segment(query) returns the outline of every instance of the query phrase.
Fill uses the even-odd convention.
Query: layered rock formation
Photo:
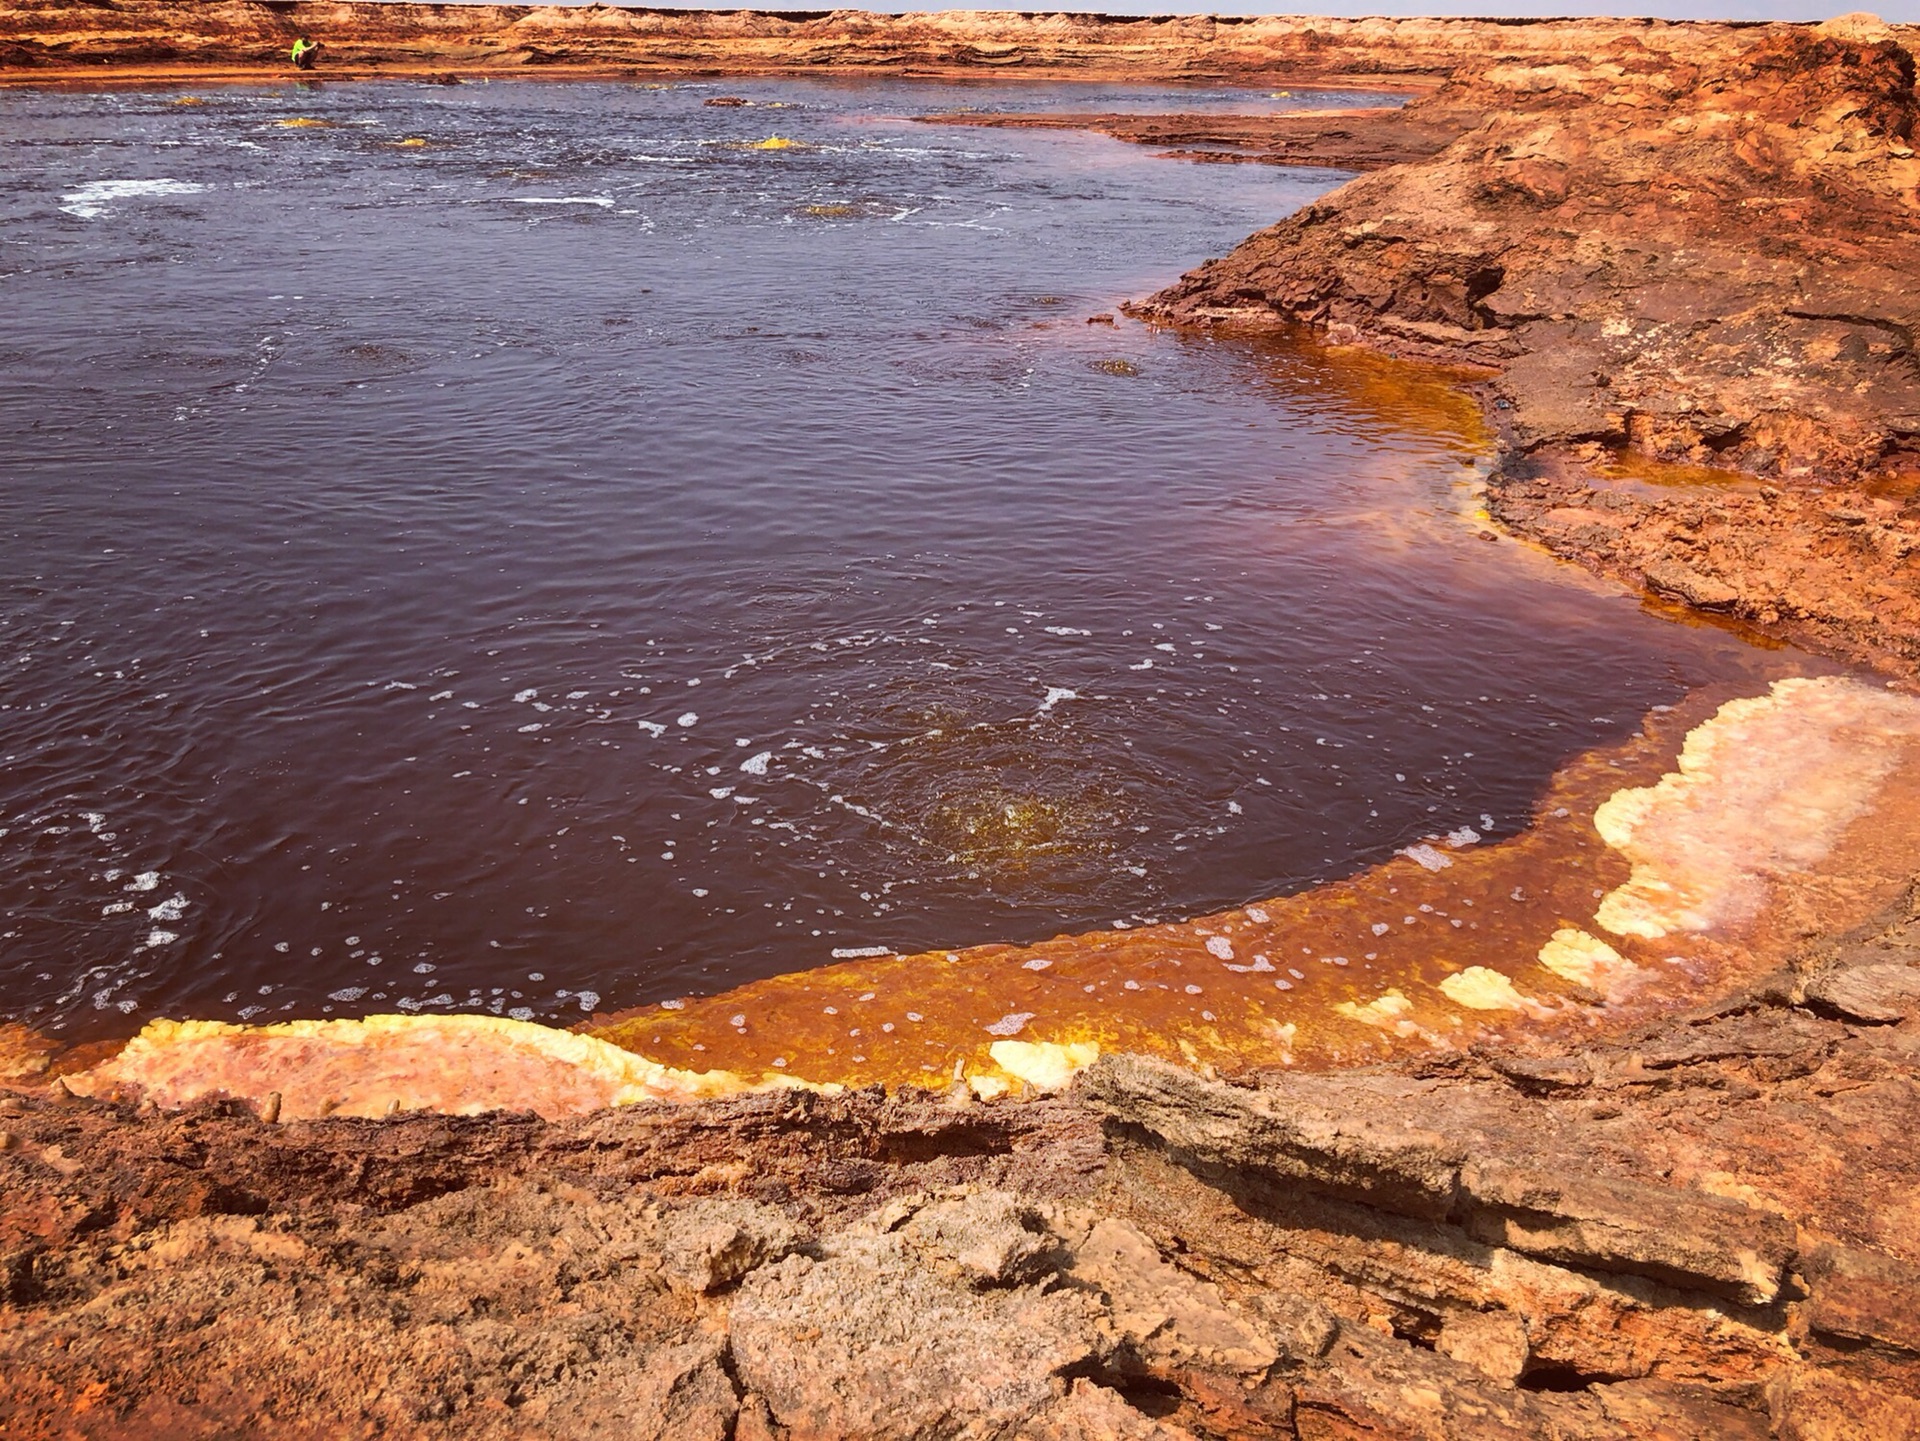
[[[1911,557],[1920,540],[1920,359],[1915,352],[1920,186],[1913,55],[1890,28],[1862,18],[1819,27],[1724,30],[1666,47],[1658,35],[1626,33],[1548,64],[1495,60],[1466,66],[1408,109],[1479,110],[1480,122],[1437,154],[1356,180],[1196,271],[1139,310],[1171,322],[1307,323],[1333,339],[1485,367],[1487,399],[1509,448],[1489,498],[1493,516],[1556,550],[1685,605],[1737,616],[1811,645],[1907,674],[1920,656],[1920,586]],[[1766,486],[1740,493],[1726,482],[1740,474]]]
[[[1002,73],[1188,80],[1270,77],[1301,82],[1358,75],[1424,87],[1459,66],[1500,56],[1535,64],[1593,52],[1627,33],[1668,49],[1725,29],[1654,21],[1498,22],[1276,17],[1143,17],[975,11],[895,15],[846,10],[801,13],[630,9],[622,7],[329,3],[325,0],[193,0],[118,0],[106,5],[69,0],[7,0],[0,4],[0,66],[116,70],[159,67],[284,68],[291,40],[304,33],[322,42],[321,72],[348,73],[371,68],[490,71],[521,66],[739,74],[848,71],[956,75]]]
[[[1920,1120],[1920,914],[1906,902],[1870,932],[1806,945],[1795,966],[1746,993],[1615,1042],[1526,1057],[1492,1051],[1384,1068],[1229,1085],[1160,1062],[1103,1059],[1065,1100],[979,1104],[967,1096],[787,1093],[684,1106],[642,1105],[549,1124],[526,1114],[269,1123],[231,1103],[150,1115],[37,1087],[0,1098],[0,1429],[11,1437],[342,1435],[735,1437],[1318,1438],[1893,1438],[1920,1428],[1920,1181],[1907,1142]]]

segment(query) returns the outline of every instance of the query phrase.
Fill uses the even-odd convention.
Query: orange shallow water
[[[591,1033],[671,1066],[799,1076],[814,1083],[931,1085],[996,1069],[989,1049],[998,1039],[1086,1044],[1226,1068],[1281,1063],[1320,1067],[1360,1063],[1408,1047],[1452,1046],[1522,1031],[1541,1036],[1598,1023],[1597,996],[1537,964],[1538,951],[1558,929],[1589,926],[1598,898],[1628,878],[1629,862],[1603,842],[1591,823],[1595,806],[1623,787],[1650,784],[1671,764],[1688,726],[1713,708],[1703,695],[1623,745],[1585,756],[1558,775],[1527,832],[1497,844],[1433,847],[1448,864],[1433,870],[1404,855],[1338,883],[1176,923],[1060,936],[1045,942],[864,958],[619,1015],[590,1026]],[[1617,948],[1652,968],[1640,1004],[1706,983],[1724,954],[1708,941],[1677,945],[1670,939]],[[1446,1002],[1433,987],[1473,965],[1508,974],[1532,1005],[1522,1010],[1476,1010]],[[1394,988],[1420,995],[1419,1019],[1380,1025],[1334,1009],[1345,1002],[1359,1009]]]

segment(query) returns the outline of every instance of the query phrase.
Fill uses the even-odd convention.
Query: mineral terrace
[[[1253,1020],[1178,1045],[1148,1024],[1000,1045],[920,1085],[848,1086],[804,1062],[778,1078],[745,1046],[726,1068],[690,1070],[657,1020],[595,1018],[581,1035],[468,1017],[243,1028],[158,1022],[132,1044],[76,1052],[0,1027],[0,1433],[8,1437],[465,1436],[760,1438],[1887,1438],[1920,1435],[1920,703],[1920,283],[1913,32],[1856,15],[1821,26],[1159,19],[993,14],[804,16],[515,7],[22,0],[0,4],[0,85],[280,79],[294,34],[324,37],[324,74],[1010,74],[1405,89],[1404,110],[1251,116],[929,115],[927,124],[1082,125],[1208,163],[1313,163],[1365,173],[1134,308],[1154,324],[1307,328],[1324,341],[1448,364],[1499,432],[1485,521],[1689,613],[1846,659],[1881,679],[1797,681],[1680,719],[1682,730],[1563,778],[1564,796],[1511,851],[1405,857],[1342,893],[1263,903],[1155,939],[1252,973],[1266,935],[1326,921],[1369,885],[1506,886],[1518,866],[1584,886],[1488,935],[1472,960],[1330,1008],[1321,1029],[1261,1035]],[[1103,962],[1089,938],[956,959],[933,998],[961,1009],[982,980]],[[853,969],[788,979],[796,990],[868,983]]]

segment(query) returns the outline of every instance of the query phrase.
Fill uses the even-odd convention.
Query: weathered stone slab
[[[1878,1252],[1828,1243],[1806,1257],[1800,1268],[1811,1290],[1805,1313],[1809,1327],[1817,1332],[1885,1343],[1920,1354],[1920,1268]]]
[[[1159,1368],[1201,1363],[1249,1377],[1263,1377],[1281,1356],[1274,1340],[1249,1317],[1227,1307],[1218,1287],[1165,1262],[1151,1238],[1126,1221],[1108,1217],[1097,1220],[1073,1248],[1065,1274],[1070,1282],[1097,1290],[1112,1315],[1112,1324],[1137,1355]]]
[[[731,1382],[725,1372],[720,1343],[708,1341],[661,1348],[652,1355],[641,1373],[634,1397],[637,1427],[631,1434],[635,1441],[731,1441],[739,1404]]]
[[[1715,577],[1705,575],[1676,560],[1663,559],[1647,564],[1644,573],[1647,588],[1658,594],[1682,600],[1697,608],[1705,610],[1732,610],[1740,603],[1741,595],[1738,589]]]
[[[1804,989],[1810,1006],[1856,1021],[1883,1024],[1896,1023],[1920,1011],[1920,967],[1888,963],[1859,966],[1829,971],[1810,980]]]
[[[1103,1354],[1092,1307],[1084,1294],[1029,1285],[992,1286],[977,1265],[961,1263],[978,1250],[976,1233],[995,1229],[999,1208],[988,1194],[978,1227],[951,1213],[909,1235],[912,1224],[881,1212],[871,1228],[841,1233],[816,1257],[794,1254],[746,1276],[731,1307],[730,1330],[736,1376],[743,1387],[763,1398],[787,1441],[824,1441],[879,1436],[998,1437],[1035,1418]],[[960,1243],[942,1256],[942,1238]]]
[[[755,1268],[788,1254],[799,1244],[800,1232],[779,1210],[755,1202],[730,1199],[706,1199],[669,1213],[660,1222],[663,1273],[676,1283],[694,1292],[709,1293],[721,1290]]]
[[[1477,1239],[1550,1260],[1647,1277],[1753,1304],[1774,1301],[1796,1238],[1793,1227],[1786,1219],[1725,1198],[1618,1179],[1546,1171],[1535,1166],[1476,1160],[1461,1170],[1461,1190],[1468,1204],[1467,1229]]]
[[[1192,1432],[1181,1427],[1146,1416],[1129,1406],[1118,1393],[1082,1379],[1074,1381],[1067,1396],[1047,1409],[1019,1431],[1015,1441],[1197,1441]]]
[[[1580,1057],[1544,1057],[1502,1056],[1492,1060],[1492,1068],[1526,1094],[1541,1095],[1585,1087],[1593,1081],[1591,1066]]]
[[[1257,1090],[1226,1086],[1165,1063],[1129,1056],[1104,1057],[1080,1077],[1078,1095],[1109,1118],[1147,1128],[1180,1152],[1298,1183],[1319,1192],[1420,1219],[1445,1220],[1453,1207],[1462,1147],[1439,1133],[1361,1110],[1356,1104],[1327,1105],[1310,1090],[1280,1081]]]
[[[1788,1366],[1777,1373],[1768,1385],[1767,1399],[1775,1437],[1782,1441],[1900,1441],[1920,1435],[1920,1400],[1824,1370],[1803,1366]]]

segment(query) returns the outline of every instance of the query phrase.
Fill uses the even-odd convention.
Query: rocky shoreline
[[[1613,1042],[1530,1056],[1484,1051],[1352,1071],[1222,1082],[1160,1062],[1104,1058],[1066,1099],[980,1104],[967,1094],[787,1093],[689,1105],[638,1105],[550,1123],[526,1113],[270,1123],[236,1101],[166,1113],[23,1086],[0,1102],[0,1412],[13,1436],[624,1435],[683,1438],[908,1436],[1105,1437],[1892,1437],[1920,1428],[1920,1175],[1906,1141],[1920,1121],[1920,908],[1911,897],[1866,933],[1809,940],[1795,966],[1735,996]]]
[[[0,1430],[11,1436],[391,1435],[728,1438],[1888,1437],[1920,1433],[1920,1174],[1908,1145],[1920,1116],[1920,892],[1861,926],[1785,925],[1782,968],[1702,1007],[1588,1042],[1488,1043],[1335,1072],[1230,1076],[1107,1055],[1056,1098],[982,1102],[974,1092],[778,1092],[544,1120],[527,1112],[281,1120],[274,1104],[82,1099],[61,1078],[91,1063],[0,1030]],[[1115,19],[994,15],[805,17],[443,6],[70,4],[0,4],[0,83],[279,73],[282,42],[304,29],[326,38],[334,73],[986,73],[1299,84],[1361,75],[1423,91],[1389,127],[1336,117],[1050,117],[1174,151],[1371,171],[1138,307],[1160,324],[1309,326],[1335,341],[1470,366],[1503,444],[1485,505],[1508,530],[1670,603],[1876,668],[1907,689],[1920,675],[1920,402],[1912,33],[1854,20],[1825,27]],[[937,123],[1036,123],[1028,116],[936,116]]]
[[[1636,34],[1544,67],[1498,60],[1466,67],[1406,111],[1476,121],[1442,151],[1363,176],[1135,308],[1141,317],[1173,324],[1304,323],[1333,340],[1484,369],[1483,397],[1503,440],[1487,509],[1512,531],[1638,589],[1906,679],[1920,662],[1920,581],[1911,558],[1920,534],[1920,356],[1915,353],[1920,193],[1913,55],[1890,28],[1857,17],[1815,28],[1728,29],[1663,51]]]

